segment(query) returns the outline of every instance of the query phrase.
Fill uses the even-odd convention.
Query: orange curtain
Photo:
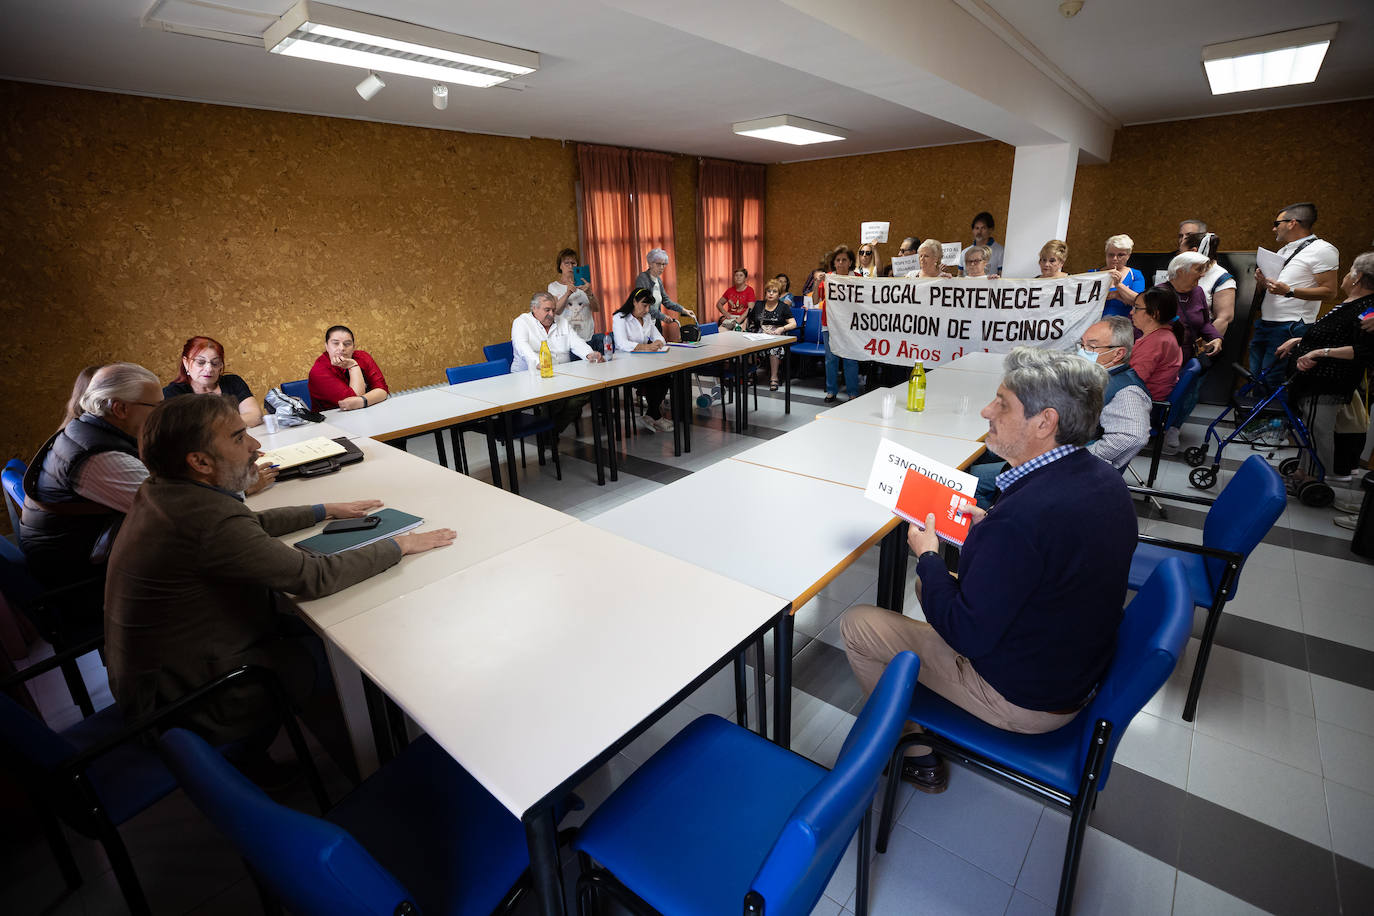
[[[671,186],[671,156],[619,148],[578,144],[582,204],[581,229],[586,250],[582,256],[591,268],[591,283],[602,306],[598,328],[609,332],[611,314],[623,303],[636,276],[646,267],[644,256],[653,247],[663,248],[669,255],[669,265],[662,280],[670,298],[677,300]]]
[[[698,189],[699,313],[706,322],[718,319],[714,304],[732,283],[734,268],[742,266],[749,272],[750,282],[759,296],[765,281],[763,258],[763,215],[766,169],[761,165],[706,159],[700,161]]]

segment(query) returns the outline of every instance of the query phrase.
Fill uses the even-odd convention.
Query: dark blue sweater
[[[1025,709],[1052,711],[1074,708],[1087,697],[1110,663],[1127,588],[1128,571],[1136,542],[1137,523],[1129,493],[1120,475],[1109,465],[1082,449],[1014,481],[983,520],[973,527],[961,552],[958,580],[951,576],[942,559],[928,554],[918,564],[925,618],[955,651],[969,659],[977,672],[1010,702]]]

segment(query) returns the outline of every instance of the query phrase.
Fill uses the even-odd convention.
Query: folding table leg
[[[899,613],[903,610],[905,594],[905,582],[909,552],[907,541],[909,523],[901,522],[880,541],[879,577],[877,593],[877,605]]]
[[[598,486],[605,486],[606,481],[603,458],[600,414],[598,400],[594,395],[592,404],[591,419],[592,435]]]
[[[678,381],[680,396],[680,402],[682,406],[681,415],[683,426],[683,436],[684,452],[691,453],[691,430],[694,420],[693,402],[691,397],[690,370],[684,370],[675,374]],[[675,405],[679,402],[675,396]]]
[[[774,716],[773,741],[784,748],[790,748],[791,701],[790,690],[794,620],[794,615],[790,609],[781,615],[774,629]]]
[[[510,479],[511,491],[514,495],[519,493],[518,474],[515,464],[513,441],[513,428],[510,413],[506,412],[502,416],[504,427],[504,435],[508,474]]]
[[[435,430],[433,433],[438,459],[441,466],[447,468],[448,464],[446,449],[441,430]]]
[[[546,806],[528,813],[523,817],[530,861],[530,873],[536,900],[537,912],[543,916],[562,916],[565,912],[563,887],[557,843],[557,833],[551,806]]]
[[[765,654],[763,637],[760,635],[755,641],[756,680],[755,685],[757,721],[757,733],[766,740],[768,736],[767,717],[767,699],[765,685],[766,681],[764,664]]]
[[[736,723],[742,727],[748,728],[747,693],[746,659],[743,651],[733,657],[733,664],[735,687]]]
[[[496,446],[497,432],[494,417],[486,417],[485,422],[486,435],[489,457],[489,465],[491,470],[493,485],[499,489],[503,487],[501,476],[500,463]]]

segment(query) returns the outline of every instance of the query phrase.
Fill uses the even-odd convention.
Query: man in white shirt
[[[1273,223],[1279,255],[1285,263],[1278,276],[1271,278],[1256,270],[1257,289],[1264,289],[1259,318],[1250,343],[1249,370],[1256,378],[1270,368],[1277,359],[1276,350],[1281,343],[1294,336],[1300,336],[1304,325],[1314,320],[1322,303],[1336,295],[1339,254],[1335,247],[1311,232],[1318,215],[1314,203],[1306,202],[1284,207]]]
[[[530,303],[530,311],[517,317],[512,323],[511,336],[513,350],[512,373],[538,368],[541,344],[547,343],[555,365],[570,362],[572,352],[588,362],[600,362],[603,357],[574,331],[565,317],[556,314],[556,300],[548,291],[534,293]],[[576,418],[590,398],[588,394],[574,396],[558,403],[552,414],[556,435]]]
[[[1002,275],[1004,258],[1004,246],[996,241],[991,234],[996,224],[991,214],[985,211],[977,214],[972,221],[971,226],[974,242],[960,253],[959,265],[962,271],[964,267],[964,258],[970,249],[976,246],[988,246],[993,254],[986,268],[987,275],[995,277]]]

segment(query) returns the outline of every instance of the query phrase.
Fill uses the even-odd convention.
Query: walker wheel
[[[1189,482],[1195,487],[1201,489],[1209,489],[1214,485],[1217,479],[1217,469],[1214,467],[1197,467],[1189,473]]]
[[[1278,470],[1281,476],[1287,477],[1292,475],[1298,468],[1300,462],[1298,457],[1294,456],[1283,459],[1278,466]]]
[[[1334,492],[1332,488],[1323,482],[1314,480],[1306,482],[1298,488],[1297,494],[1301,503],[1307,506],[1321,508],[1330,506],[1334,501]]]
[[[1184,459],[1187,464],[1192,467],[1199,467],[1206,461],[1206,449],[1201,446],[1194,446],[1186,449],[1183,454]]]

